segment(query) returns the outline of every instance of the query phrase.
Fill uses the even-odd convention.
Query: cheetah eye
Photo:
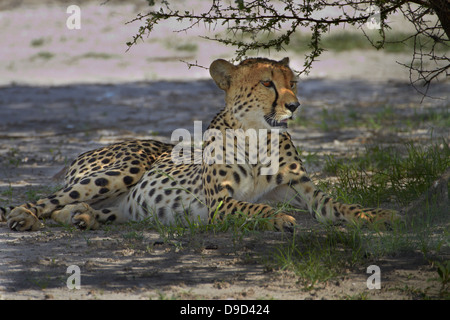
[[[297,82],[295,81],[291,81],[290,83],[291,89],[294,89],[296,86]]]
[[[262,83],[265,87],[269,87],[268,88],[273,86],[273,82],[271,81],[261,81],[261,85]]]

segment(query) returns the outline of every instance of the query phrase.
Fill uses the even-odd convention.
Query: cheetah
[[[289,58],[276,61],[265,58],[249,58],[236,65],[222,59],[215,60],[210,67],[210,75],[219,88],[225,91],[225,107],[212,120],[207,130],[214,130],[226,137],[230,135],[230,130],[266,130],[267,151],[279,161],[276,170],[267,168],[271,165],[259,155],[249,151],[249,136],[245,137],[239,148],[235,136],[229,144],[234,152],[229,160],[245,160],[224,162],[217,161],[226,147],[213,134],[203,142],[203,150],[210,150],[209,154],[215,161],[174,161],[173,153],[175,145],[152,140],[140,140],[117,143],[81,154],[70,166],[66,174],[64,187],[52,194],[35,202],[1,210],[1,215],[10,229],[20,231],[37,230],[44,226],[39,220],[45,218],[72,225],[82,229],[98,229],[102,223],[111,222],[117,223],[147,219],[158,219],[162,224],[169,225],[186,219],[207,224],[222,221],[229,215],[244,214],[250,217],[267,217],[267,228],[280,231],[293,230],[296,221],[293,216],[271,206],[271,202],[289,202],[292,207],[307,209],[316,220],[329,222],[380,221],[388,223],[399,218],[397,211],[365,208],[356,204],[345,204],[336,201],[316,187],[309,177],[287,130],[288,121],[300,105],[297,95],[297,81],[294,73],[289,66]],[[263,174],[264,168],[270,172]],[[186,152],[184,160],[190,155]]]

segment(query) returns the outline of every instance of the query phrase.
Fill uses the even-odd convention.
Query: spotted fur
[[[260,58],[251,58],[236,66],[224,60],[215,60],[209,70],[216,84],[226,92],[226,106],[211,122],[208,129],[215,130],[225,137],[231,133],[227,130],[278,129],[280,134],[275,137],[273,132],[267,134],[267,155],[278,157],[279,168],[262,175],[263,169],[269,169],[270,165],[260,154],[250,154],[248,147],[249,137],[245,138],[245,149],[236,145],[237,139],[233,138],[233,155],[223,164],[212,161],[184,163],[175,163],[172,158],[173,145],[151,140],[131,141],[115,144],[81,154],[70,166],[62,189],[45,198],[13,208],[2,208],[0,214],[11,229],[21,231],[38,229],[42,227],[40,218],[51,218],[60,222],[73,224],[82,229],[95,229],[105,222],[119,222],[152,218],[166,224],[189,220],[213,223],[239,212],[250,216],[261,216],[267,218],[268,227],[276,230],[293,229],[295,218],[266,204],[276,202],[288,202],[295,207],[306,208],[317,220],[340,221],[390,221],[398,218],[397,212],[389,210],[363,208],[359,205],[350,205],[337,202],[316,187],[308,176],[291,138],[287,132],[287,123],[299,105],[297,95],[297,81],[289,66],[289,58],[278,61]],[[214,135],[205,140],[204,151],[211,150],[209,156],[217,160],[225,151],[226,143],[217,143]]]

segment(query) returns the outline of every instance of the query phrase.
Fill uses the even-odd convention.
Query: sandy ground
[[[152,138],[168,141],[172,131],[178,128],[193,130],[193,121],[202,121],[204,127],[223,105],[223,94],[209,78],[206,70],[199,68],[188,69],[181,59],[207,66],[215,59],[232,57],[233,51],[200,39],[195,34],[181,37],[172,33],[174,26],[161,26],[154,37],[126,52],[126,43],[137,30],[138,24],[127,24],[143,7],[136,3],[126,4],[81,1],[82,25],[80,31],[65,28],[67,1],[50,1],[43,3],[5,1],[0,6],[1,54],[0,69],[0,205],[15,205],[49,192],[61,184],[60,170],[80,153],[99,146],[131,138]],[[365,267],[350,271],[335,281],[319,285],[312,291],[303,290],[294,274],[266,269],[261,259],[270,254],[288,235],[271,232],[256,234],[233,242],[233,234],[183,236],[167,242],[155,230],[141,230],[136,234],[126,226],[111,226],[97,231],[83,232],[49,224],[45,230],[32,233],[12,233],[3,222],[0,226],[0,299],[320,299],[342,299],[365,296],[374,299],[413,299],[422,297],[402,288],[415,288],[433,298],[437,296],[436,272],[418,253],[386,258],[376,262],[384,272],[382,290],[367,290]],[[408,85],[408,72],[395,62],[408,60],[408,55],[390,55],[374,52],[353,51],[339,54],[326,52],[308,77],[301,80],[299,92],[303,108],[301,117],[316,118],[325,108],[328,112],[345,113],[350,105],[359,113],[372,112],[381,104],[392,105],[399,114],[448,110],[449,82],[434,84],[429,94],[440,99],[425,99]],[[294,126],[291,130],[294,139],[306,153],[344,155],[363,147],[370,139],[386,139],[392,142],[407,139],[428,141],[430,134],[448,137],[448,128],[415,128],[392,135],[363,129],[321,130]],[[69,290],[66,285],[69,265],[78,265],[81,271],[81,290]],[[293,66],[302,66],[302,56],[290,52],[271,56],[277,59],[289,54]],[[310,217],[298,216],[301,227],[318,228]],[[308,170],[318,174],[321,165],[311,165]],[[180,46],[194,43],[194,48]]]

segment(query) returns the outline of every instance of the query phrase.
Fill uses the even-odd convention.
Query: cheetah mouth
[[[265,119],[268,124],[273,127],[280,127],[287,128],[288,126],[288,120],[292,118],[292,117],[284,119],[280,121],[278,121],[270,117],[264,116]]]

